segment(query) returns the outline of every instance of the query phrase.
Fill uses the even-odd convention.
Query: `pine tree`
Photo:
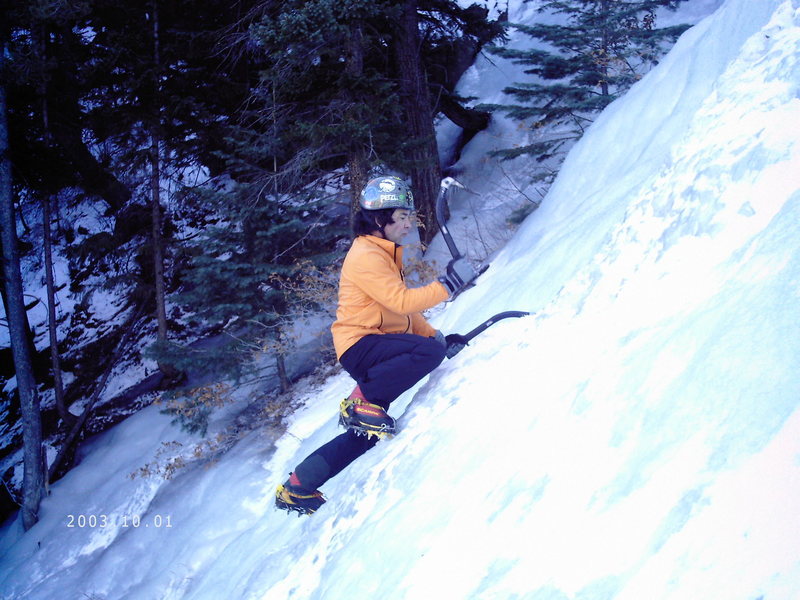
[[[502,34],[501,28],[486,21],[487,10],[461,9],[457,2],[422,0],[368,2],[364,0],[298,0],[268,5],[251,30],[256,51],[264,57],[261,85],[253,100],[260,105],[264,121],[272,123],[270,134],[281,141],[275,161],[275,173],[292,172],[292,179],[302,186],[337,169],[348,167],[353,208],[369,167],[395,171],[411,179],[417,208],[427,226],[420,233],[425,241],[434,235],[432,204],[438,191],[440,168],[433,123],[436,114],[444,110],[473,131],[487,124],[485,114],[470,122],[471,112],[458,109],[459,101],[452,93],[459,71],[447,64],[454,56],[474,54],[486,41]]]
[[[688,26],[657,27],[656,12],[658,8],[675,9],[683,0],[560,0],[543,2],[538,11],[563,16],[564,24],[513,25],[519,30],[542,43],[529,50],[520,50],[498,47],[492,49],[493,53],[529,67],[525,72],[536,77],[534,81],[516,84],[503,90],[519,103],[508,105],[492,105],[487,108],[504,112],[517,119],[529,122],[532,129],[548,132],[531,144],[498,152],[502,157],[511,158],[528,153],[542,162],[559,153],[567,143],[580,137],[595,115],[623,93],[648,70],[657,63],[660,57]]]
[[[37,387],[34,379],[32,361],[27,336],[27,319],[24,303],[14,205],[11,180],[11,163],[8,157],[9,143],[5,87],[0,83],[0,244],[2,251],[3,280],[7,305],[7,317],[22,415],[24,476],[23,485],[22,520],[26,531],[38,522],[39,506],[44,487],[44,454],[42,444],[42,426]],[[5,73],[6,40],[0,31],[0,73]]]
[[[258,359],[268,354],[277,359],[275,365],[280,372],[287,341],[284,326],[294,300],[285,282],[302,278],[304,269],[312,266],[326,270],[337,257],[336,241],[345,235],[345,231],[331,222],[332,214],[326,209],[326,198],[316,199],[311,189],[307,194],[282,195],[265,192],[259,183],[239,183],[221,193],[205,192],[195,198],[207,208],[207,219],[200,235],[192,244],[185,244],[180,293],[174,298],[184,310],[184,319],[195,332],[215,340],[201,348],[172,343],[157,348],[160,355],[168,357],[178,368],[211,376],[240,378],[251,374]]]
[[[106,284],[125,283],[116,290],[130,293],[131,304],[138,304],[141,297],[153,298],[154,251],[158,238],[151,231],[171,233],[169,218],[159,227],[161,204],[165,203],[164,180],[181,191],[183,170],[221,167],[214,153],[221,143],[221,128],[245,98],[247,86],[239,72],[229,73],[219,67],[223,59],[214,54],[218,31],[240,18],[227,2],[184,0],[157,5],[153,0],[136,0],[122,5],[104,0],[86,0],[68,3],[51,0],[35,0],[0,7],[0,29],[8,44],[8,68],[3,70],[2,84],[8,84],[11,150],[3,156],[13,162],[13,194],[22,203],[40,199],[44,214],[62,189],[73,189],[69,196],[85,204],[96,202],[98,214],[117,217],[113,230],[93,233],[67,247],[71,261],[71,292],[79,293],[86,277],[107,274]],[[111,352],[102,354],[97,364],[86,365],[88,353],[76,348],[68,358],[79,378],[67,391],[66,404],[80,396],[118,356]],[[38,249],[42,240],[29,238],[30,246]],[[54,232],[73,234],[68,225]],[[169,198],[173,207],[179,202],[177,193]],[[121,271],[112,271],[115,261],[124,266]],[[159,53],[155,48],[155,32],[159,33]],[[154,177],[144,177],[152,165]],[[153,18],[163,5],[158,21]],[[162,331],[167,323],[159,319]]]
[[[235,68],[230,72],[222,68],[223,59],[219,54],[221,32],[237,20],[239,15],[225,2],[138,0],[123,5],[97,0],[91,18],[91,25],[97,33],[92,40],[92,58],[85,70],[85,77],[92,82],[93,104],[86,118],[98,143],[111,148],[110,159],[116,170],[125,173],[134,194],[134,201],[120,217],[120,230],[125,230],[126,214],[144,216],[130,236],[143,241],[134,267],[117,280],[134,286],[133,295],[147,297],[156,317],[159,346],[166,343],[171,327],[166,298],[180,275],[174,268],[176,245],[173,212],[186,212],[180,202],[191,186],[184,176],[189,173],[217,170],[221,167],[215,153],[222,144],[223,129],[245,97],[246,84],[237,79]],[[160,369],[171,379],[179,374],[162,355],[158,355]],[[142,208],[148,206],[146,217]]]
[[[249,72],[260,73],[245,109],[223,126],[224,148],[215,153],[225,175],[219,179],[219,189],[188,194],[186,201],[201,233],[182,247],[178,301],[190,326],[200,335],[211,334],[215,341],[200,349],[177,343],[163,344],[153,350],[185,370],[238,378],[251,373],[257,357],[272,353],[283,388],[288,384],[282,359],[289,340],[283,329],[298,287],[287,283],[301,279],[306,264],[323,270],[338,258],[336,242],[346,236],[343,219],[349,200],[340,209],[325,186],[332,172],[347,165],[365,175],[381,129],[372,125],[397,114],[390,87],[375,67],[375,55],[368,52],[373,34],[363,32],[364,19],[374,12],[373,2],[308,2],[263,3],[249,17],[250,32],[231,53]],[[190,427],[202,430],[202,423],[191,423]]]
[[[11,159],[14,165],[16,189],[32,191],[34,195],[50,195],[66,187],[80,187],[87,196],[94,196],[106,203],[107,207],[97,207],[103,212],[119,210],[130,198],[130,192],[96,155],[91,152],[84,138],[87,121],[84,102],[89,94],[90,84],[84,76],[87,66],[93,63],[90,51],[90,4],[87,0],[66,3],[56,0],[34,0],[24,3],[11,3],[3,16],[6,25],[14,34],[10,35],[7,80],[9,103],[9,132],[11,139]]]
[[[260,129],[273,140],[275,154],[272,158],[272,177],[280,178],[279,189],[287,192],[290,181],[298,189],[343,167],[357,154],[363,155],[359,163],[394,162],[398,156],[398,132],[402,119],[395,84],[389,75],[391,64],[386,49],[386,11],[390,9],[387,2],[315,0],[295,1],[276,3],[251,26],[251,44],[261,69],[261,77],[251,99],[252,118],[246,125],[254,130]]]

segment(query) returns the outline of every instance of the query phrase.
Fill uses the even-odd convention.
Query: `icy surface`
[[[605,112],[571,153],[547,198],[499,254],[477,285],[433,319],[444,332],[465,331],[497,311],[517,309],[535,314],[496,325],[391,407],[403,427],[396,439],[381,443],[323,488],[330,501],[312,518],[292,518],[272,508],[274,488],[303,457],[336,434],[336,405],[353,384],[342,374],[313,389],[285,435],[274,441],[264,430],[250,433],[214,464],[184,470],[170,480],[127,477],[173,439],[188,449],[200,442],[177,431],[151,406],[86,447],[83,462],[52,489],[37,526],[21,537],[18,522],[7,525],[0,541],[0,597],[12,599],[90,598],[141,599],[529,598],[538,600],[795,599],[800,589],[800,235],[800,2],[796,0],[730,0],[684,35],[661,65]],[[490,136],[481,134],[463,157],[464,177],[473,188],[504,180],[478,163]],[[464,82],[474,90],[489,80],[484,97],[496,93],[494,66],[482,62]],[[106,524],[78,526],[78,515],[106,519]]]

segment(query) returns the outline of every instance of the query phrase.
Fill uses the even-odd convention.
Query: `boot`
[[[395,420],[387,414],[381,406],[368,402],[357,386],[348,398],[344,399],[340,405],[339,424],[347,429],[351,429],[357,434],[370,436],[375,435],[380,438],[387,438],[392,436],[396,430]]]
[[[322,506],[326,501],[322,493],[317,490],[309,490],[302,487],[296,476],[292,473],[287,481],[283,484],[278,486],[276,493],[276,498],[275,503],[277,508],[291,512],[297,512],[299,517],[302,514],[312,514]]]

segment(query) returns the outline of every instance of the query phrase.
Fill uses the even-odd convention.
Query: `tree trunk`
[[[291,382],[289,378],[285,363],[285,358],[283,354],[279,353],[276,356],[276,364],[279,381],[280,389],[282,393],[288,392],[291,388]]]
[[[451,121],[462,129],[461,134],[451,156],[444,157],[443,166],[445,170],[459,160],[462,150],[479,132],[484,130],[488,127],[490,120],[490,113],[464,107],[447,92],[441,95],[439,102],[439,107],[443,114]]]
[[[414,193],[416,208],[419,214],[420,238],[427,244],[437,232],[435,217],[435,202],[439,189],[441,178],[441,173],[434,127],[431,96],[420,55],[420,42],[418,30],[417,0],[404,0],[402,4],[402,15],[398,24],[395,46],[401,81],[401,97],[406,117],[410,143],[412,188]]]
[[[59,350],[58,345],[56,310],[55,285],[53,271],[50,198],[45,196],[42,200],[45,274],[48,303],[48,329],[50,352],[57,412],[65,426],[70,427],[76,418],[69,413],[65,401]]]
[[[458,102],[450,95],[446,93],[441,96],[439,106],[441,110],[450,120],[472,136],[488,127],[491,115],[487,112],[465,107]]]
[[[155,298],[157,325],[157,342],[166,343],[168,336],[168,329],[166,311],[166,288],[164,278],[164,268],[160,182],[161,173],[160,150],[160,123],[161,106],[159,77],[160,71],[160,57],[158,3],[154,0],[153,5],[153,57],[154,61],[153,76],[154,93],[153,97],[154,105],[153,121],[151,125],[150,135],[151,139],[150,159],[151,165],[151,204],[154,290]],[[167,378],[173,379],[178,376],[177,370],[169,364],[159,360],[158,366]]]
[[[610,92],[608,83],[609,75],[609,64],[611,52],[609,37],[609,19],[611,18],[609,12],[608,0],[602,0],[600,4],[600,9],[602,13],[603,26],[602,27],[602,46],[599,59],[599,70],[602,75],[600,84],[602,96],[608,96]]]
[[[131,195],[130,190],[105,168],[89,150],[81,138],[83,131],[76,122],[64,122],[65,116],[61,115],[57,118],[53,118],[51,125],[51,131],[59,147],[63,149],[63,154],[71,158],[70,164],[80,176],[81,186],[86,192],[96,194],[105,200],[109,206],[111,212],[115,213],[124,207],[130,199]],[[64,112],[64,106],[60,112]]]
[[[23,328],[28,347],[28,354],[34,361],[36,356],[34,337],[27,316],[27,311],[30,307],[25,307]],[[0,296],[2,296],[2,302],[5,315],[10,315],[9,301],[7,294],[7,288],[5,282],[5,270],[0,266]],[[0,238],[0,256],[3,256],[3,247],[2,238]],[[34,377],[36,373],[35,362],[34,363]]]
[[[355,215],[360,209],[359,198],[360,193],[366,184],[369,176],[368,150],[361,141],[355,140],[351,145],[347,157],[351,196],[351,202],[350,219],[352,228]],[[362,26],[360,22],[353,22],[350,26],[351,34],[348,41],[346,71],[348,75],[354,78],[359,77],[363,74],[364,55]],[[354,107],[359,100],[351,91],[346,90],[348,105]],[[351,108],[350,112],[354,112]]]
[[[159,140],[157,126],[151,130],[151,203],[152,237],[154,268],[154,278],[156,313],[158,329],[157,338],[159,342],[165,342],[167,338],[167,326],[164,277],[164,264],[161,233],[162,225],[162,220],[160,202],[160,173]]]
[[[354,224],[354,219],[356,214],[360,209],[359,197],[368,180],[369,168],[365,153],[362,148],[354,145],[348,153],[348,169],[350,185],[351,199],[350,220],[351,230]]]
[[[69,427],[74,421],[74,417],[68,412],[65,401],[59,350],[58,345],[55,291],[52,251],[51,208],[51,198],[46,190],[41,196],[43,233],[43,243],[46,289],[48,301],[47,309],[48,315],[48,332],[50,348],[51,364],[57,413],[65,426]],[[47,76],[42,76],[39,87],[39,91],[42,113],[42,122],[45,141],[49,148],[53,147],[53,138],[50,128]],[[41,59],[44,64],[48,64],[47,32],[43,24],[37,42],[39,46]]]
[[[44,485],[41,413],[39,409],[39,399],[33,374],[32,359],[26,337],[27,318],[25,312],[11,181],[11,167],[9,156],[6,97],[4,86],[0,85],[0,236],[2,240],[4,277],[8,306],[7,319],[20,400],[23,431],[23,461],[24,465],[22,519],[26,531],[38,522],[38,512]],[[2,68],[5,54],[5,44],[0,46],[0,68]]]

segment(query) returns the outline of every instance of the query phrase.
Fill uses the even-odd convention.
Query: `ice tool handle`
[[[447,227],[444,211],[445,202],[448,189],[452,186],[464,188],[463,185],[451,177],[444,178],[440,185],[440,190],[435,207],[436,219],[441,232],[447,246],[453,258],[458,259],[463,256],[458,249]]]
[[[504,311],[493,316],[486,320],[463,336],[466,343],[467,344],[477,336],[497,322],[507,318],[518,318],[530,315],[528,311]],[[448,348],[447,358],[452,358],[465,347],[464,345],[456,346],[452,349]]]
[[[468,341],[470,341],[494,324],[499,321],[508,318],[518,318],[531,315],[526,311],[506,311],[497,314],[488,319],[464,335],[464,338]]]

